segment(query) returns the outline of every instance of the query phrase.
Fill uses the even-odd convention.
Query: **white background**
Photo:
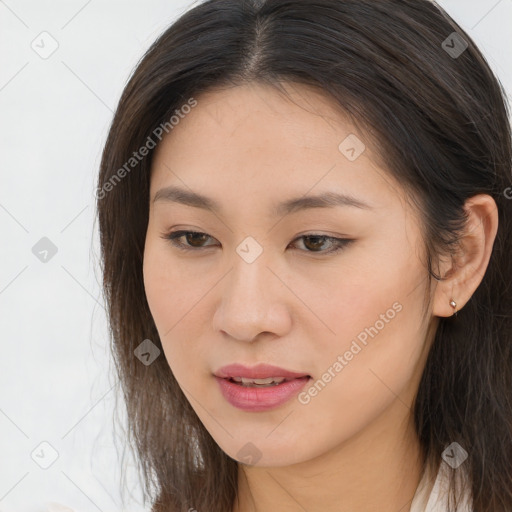
[[[115,394],[104,308],[99,285],[97,226],[94,220],[94,191],[102,147],[116,104],[131,72],[145,50],[164,29],[193,3],[175,0],[149,0],[143,1],[95,0],[49,1],[35,0],[0,0],[0,255],[0,328],[3,335],[0,362],[0,511],[34,512],[48,510],[68,510],[48,503],[59,503],[78,511],[120,511],[120,473],[123,442],[122,431],[115,437],[113,422]],[[444,0],[439,2],[478,44],[508,92],[512,91],[512,30],[512,0]],[[132,458],[126,458],[131,494],[126,494],[126,511],[150,510],[143,507]],[[58,49],[47,60],[40,57],[30,45],[45,30],[58,42]],[[50,238],[58,252],[45,264],[32,253],[32,248],[42,237]],[[54,448],[59,456],[48,469],[43,469],[30,457],[48,464]],[[46,440],[53,448],[39,445]]]

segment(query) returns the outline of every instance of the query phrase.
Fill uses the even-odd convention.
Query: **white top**
[[[422,478],[419,484],[411,504],[410,512],[446,512],[448,509],[448,464],[442,460],[440,466],[432,491],[428,497],[427,495],[429,484],[426,473]],[[466,493],[461,501],[461,508],[456,509],[461,512],[473,512],[471,498],[469,492]]]

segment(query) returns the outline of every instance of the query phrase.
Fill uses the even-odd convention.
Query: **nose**
[[[214,330],[237,340],[251,342],[264,334],[276,336],[284,336],[292,326],[291,309],[293,295],[283,283],[284,279],[279,276],[279,272],[270,267],[265,257],[261,256],[250,264],[240,258],[234,261],[233,267],[222,282],[219,288],[220,299],[214,315],[213,324]]]

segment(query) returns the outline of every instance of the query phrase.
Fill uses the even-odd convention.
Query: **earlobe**
[[[498,228],[498,211],[497,206],[493,198],[486,194],[479,194],[468,199],[465,204],[468,219],[465,230],[460,239],[457,253],[452,256],[453,265],[446,273],[435,289],[433,313],[435,316],[448,317],[457,313],[469,300],[482,281],[489,263]]]
[[[457,311],[457,304],[453,299],[450,301],[450,305],[453,309],[454,307],[454,314],[456,317]]]

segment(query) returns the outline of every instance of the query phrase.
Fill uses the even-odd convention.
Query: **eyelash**
[[[331,249],[324,251],[304,251],[312,254],[331,255],[339,252],[355,241],[352,239],[345,239],[333,237],[325,235],[313,234],[307,234],[296,238],[292,243],[303,238],[318,238],[335,242],[338,246],[333,249]],[[194,247],[187,246],[182,243],[177,241],[177,239],[189,234],[196,235],[205,235],[209,237],[209,235],[205,233],[194,231],[180,230],[164,234],[162,237],[170,242],[173,246],[182,251],[191,252],[200,250],[212,246],[198,247],[192,248]]]

